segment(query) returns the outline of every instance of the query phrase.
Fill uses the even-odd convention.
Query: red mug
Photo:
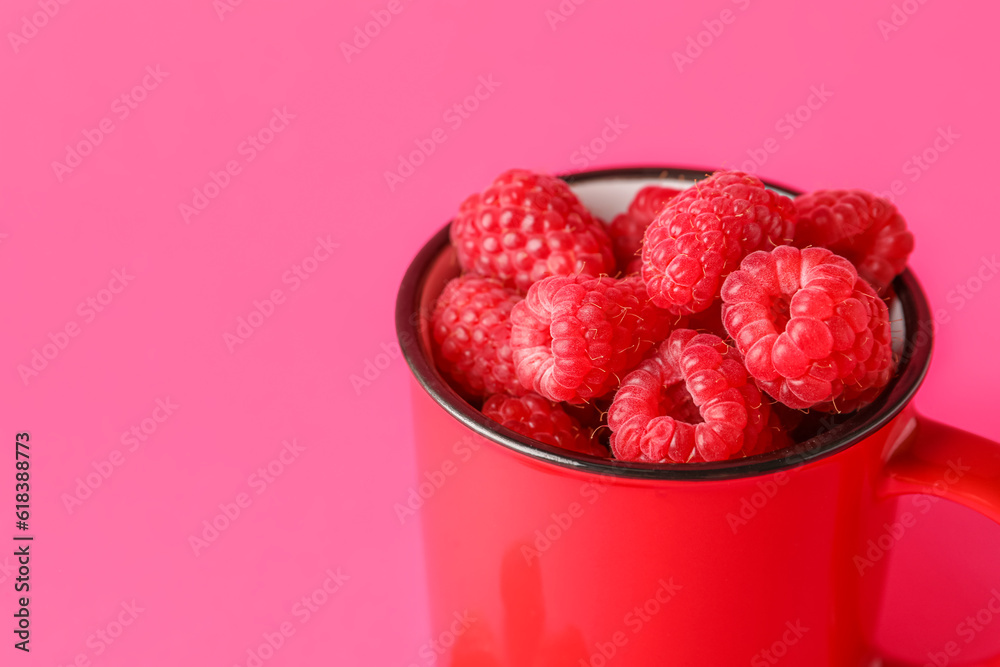
[[[890,547],[895,524],[885,498],[906,493],[930,494],[967,505],[1000,523],[1000,444],[924,418],[910,404],[928,368],[932,344],[931,317],[924,293],[909,270],[897,277],[892,307],[899,364],[897,375],[876,402],[847,417],[831,418],[814,437],[782,451],[733,461],[676,465],[623,462],[574,453],[521,436],[489,420],[457,394],[434,368],[427,316],[444,284],[460,272],[446,226],[425,245],[407,270],[398,296],[396,318],[399,342],[414,376],[412,396],[419,480],[405,506],[396,506],[402,521],[414,513],[422,521],[433,633],[418,651],[416,664],[460,667],[616,667],[667,665],[798,665],[819,666],[890,665],[870,648],[888,559],[872,559],[871,545]],[[582,201],[604,220],[625,209],[636,190],[651,183],[683,188],[711,172],[671,168],[636,168],[582,172],[565,177]],[[768,183],[769,187],[793,197],[798,192]]]

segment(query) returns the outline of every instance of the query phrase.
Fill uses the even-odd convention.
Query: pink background
[[[736,167],[757,156],[759,175],[803,189],[842,186],[886,191],[898,180],[896,200],[918,239],[911,262],[934,307],[944,311],[933,364],[917,403],[926,414],[1000,440],[996,406],[1000,358],[993,349],[1000,320],[1000,284],[987,263],[1000,245],[993,195],[998,146],[995,108],[996,6],[908,1],[892,25],[893,2],[800,3],[753,0],[655,3],[561,2],[510,2],[489,4],[464,0],[281,3],[190,0],[163,3],[8,0],[0,11],[3,185],[0,189],[0,266],[3,355],[0,377],[0,509],[7,517],[0,544],[13,544],[13,434],[29,430],[32,438],[32,650],[29,657],[11,649],[12,558],[0,555],[0,664],[91,665],[245,665],[265,633],[295,627],[267,664],[424,665],[417,652],[433,632],[426,621],[419,520],[401,524],[394,511],[420,476],[412,456],[406,362],[380,355],[394,344],[393,305],[399,279],[421,244],[450,218],[462,198],[511,165],[550,171],[650,163]],[[984,606],[1000,579],[1000,529],[969,511],[942,502],[900,541],[880,635],[886,650],[917,660],[955,638],[955,625]],[[237,499],[249,503],[212,542],[195,549],[189,539]],[[391,188],[384,175],[433,134],[441,141],[419,166]],[[307,618],[295,604],[323,585],[327,570],[350,578]],[[281,301],[244,342],[232,343],[238,324],[277,289]],[[1000,618],[963,647],[962,660],[1000,650]],[[133,602],[142,610],[110,645],[97,637]],[[390,22],[356,52],[343,52],[374,13]],[[98,145],[67,172],[67,148],[103,127]],[[36,376],[19,373],[51,339],[65,344]],[[84,499],[66,506],[82,479],[111,465],[112,473]],[[700,52],[679,67],[674,57],[707,29]],[[195,202],[213,173],[227,187]],[[271,464],[293,439],[301,451]],[[208,205],[186,220],[179,206]],[[926,171],[911,161],[926,150]],[[172,415],[155,408],[169,397]],[[260,149],[243,142],[260,133]],[[135,427],[145,440],[122,436]],[[269,463],[278,476],[259,477]]]

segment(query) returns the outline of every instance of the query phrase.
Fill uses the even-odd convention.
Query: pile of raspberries
[[[895,373],[887,306],[891,280],[904,269],[914,240],[893,203],[861,190],[820,190],[791,199],[766,188],[755,175],[722,170],[682,191],[653,186],[641,189],[626,211],[607,224],[587,210],[562,179],[517,168],[503,173],[488,188],[465,199],[449,231],[463,273],[445,286],[436,303],[431,322],[436,366],[458,392],[498,424],[541,442],[585,454],[621,460],[670,464],[726,460],[771,452],[793,443],[788,434],[805,411],[845,414],[873,401]]]

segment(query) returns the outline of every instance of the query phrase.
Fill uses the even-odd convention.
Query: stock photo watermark
[[[582,144],[570,156],[570,163],[584,169],[597,160],[607,149],[610,144],[614,143],[629,126],[621,121],[617,115],[614,119],[605,118],[604,125],[598,134],[586,144]]]
[[[909,22],[910,18],[918,12],[922,5],[926,4],[927,0],[905,0],[900,4],[893,4],[888,19],[881,18],[876,22],[876,26],[882,36],[884,41],[888,41],[893,33],[898,31]]]
[[[789,141],[825,105],[834,94],[823,84],[810,86],[809,93],[803,103],[777,119],[773,126],[779,137],[771,136],[766,139],[758,146],[746,150],[747,159],[735,166],[723,161],[723,169],[736,169],[748,173],[755,174],[766,164],[770,157],[779,151],[783,141]]]
[[[949,304],[954,304],[954,311],[959,311],[979,294],[986,285],[990,281],[1000,272],[1000,264],[995,253],[990,257],[982,256],[980,265],[975,272],[966,279],[964,283],[956,284],[954,288],[947,293],[946,300]]]
[[[31,380],[37,377],[67,348],[71,341],[82,333],[83,329],[80,322],[72,318],[54,332],[49,331],[47,335],[48,341],[42,344],[40,348],[32,348],[28,362],[19,364],[16,369],[24,385],[28,386]],[[89,296],[78,304],[76,312],[82,320],[83,325],[91,324],[100,313],[104,312],[135,278],[124,266],[121,270],[114,269],[106,288],[99,289],[95,295]]]
[[[969,644],[992,623],[995,618],[1000,617],[1000,590],[994,588],[990,590],[991,596],[984,605],[974,615],[970,614],[955,627],[955,634],[962,639],[965,645]],[[954,640],[950,640],[942,646],[940,651],[931,651],[927,653],[928,660],[923,667],[945,667],[961,654],[963,646]]]
[[[116,128],[115,122],[111,115],[107,115],[97,122],[95,127],[81,130],[82,138],[73,144],[66,144],[66,150],[63,162],[53,161],[51,165],[58,182],[62,183],[66,177],[83,164],[85,158],[91,155]],[[114,100],[110,106],[111,113],[119,122],[125,121],[170,74],[161,70],[159,65],[145,67],[145,73],[140,82]]]
[[[801,468],[796,468],[789,472],[781,471],[756,482],[756,490],[741,497],[736,507],[725,514],[725,519],[734,536],[744,527],[763,512],[770,502]],[[824,446],[814,438],[804,444],[796,445],[790,450],[797,454],[804,454]],[[826,415],[819,421],[817,435],[828,432],[836,426],[837,422],[832,415]]]
[[[15,628],[13,632],[20,641],[14,643],[14,648],[26,652],[30,652],[31,619],[30,598],[25,593],[30,593],[31,577],[31,541],[24,544],[15,541],[16,548],[13,553],[17,560],[17,574],[16,583],[12,588],[21,595],[15,598],[16,611],[13,615]],[[30,497],[24,498],[17,497],[19,501],[23,501],[27,504],[18,504],[16,508],[24,511],[16,514],[20,520],[16,526],[23,530],[27,529],[28,510]],[[16,479],[25,481],[24,487],[27,488],[28,472],[16,473]],[[17,536],[13,540],[33,540],[32,536]],[[23,463],[29,463],[26,459]]]
[[[937,496],[917,495],[912,498],[913,505],[917,512],[906,511],[901,513],[896,521],[883,524],[881,533],[877,537],[868,539],[864,554],[856,554],[852,560],[861,577],[899,543],[909,530],[917,524],[919,517],[925,515],[942,499]],[[972,468],[962,464],[961,459],[946,462],[948,469],[943,473],[942,478],[933,484],[933,488],[939,493],[944,493],[951,487],[958,483]]]
[[[335,572],[331,567],[324,571],[325,578],[321,584],[299,599],[292,607],[291,614],[302,625],[308,623],[344,586],[350,580],[350,576],[344,573],[338,566]],[[247,648],[245,663],[236,663],[236,667],[261,667],[263,663],[273,658],[295,633],[297,629],[291,621],[285,620],[272,631],[261,633],[262,641],[255,646]]]
[[[92,659],[102,656],[135,622],[146,609],[137,605],[137,600],[133,599],[129,602],[121,602],[118,610],[112,613],[112,619],[89,635],[85,642],[85,646],[89,651],[79,651],[65,667],[91,667]],[[63,667],[61,664],[56,667]]]
[[[723,33],[728,25],[732,25],[739,15],[731,9],[727,8],[720,11],[718,18],[704,19],[702,23],[704,29],[688,37],[683,51],[673,51],[672,56],[673,61],[679,72],[683,74],[685,67],[691,66]],[[751,0],[732,0],[732,3],[738,7],[740,11],[745,11],[750,6]]]
[[[203,520],[199,532],[188,535],[188,542],[195,556],[199,556],[239,519],[253,503],[253,497],[247,491],[241,491],[231,499],[218,504],[218,512],[208,519]],[[249,475],[246,483],[256,496],[263,494],[287,469],[297,461],[306,448],[297,444],[297,439],[282,441],[282,447],[277,455],[268,462]]]
[[[84,476],[75,478],[75,485],[71,492],[63,492],[59,498],[70,516],[103,485],[126,460],[123,450],[114,449],[105,457],[92,461],[90,470]],[[134,453],[158,430],[159,425],[167,421],[181,405],[174,403],[168,395],[167,397],[155,399],[155,406],[149,416],[144,418],[121,434],[120,441],[126,452]]]
[[[38,0],[37,4],[39,10],[23,16],[17,31],[8,31],[8,39],[15,54],[19,53],[21,48],[38,35],[40,30],[46,27],[60,12],[62,7],[69,4],[70,0]]]
[[[553,9],[548,9],[544,12],[544,16],[548,23],[552,31],[555,31],[560,23],[566,22],[576,11],[578,7],[584,4],[587,0],[561,0],[557,6]]]
[[[442,114],[442,119],[449,129],[440,126],[435,128],[425,137],[414,139],[415,148],[407,153],[398,155],[398,163],[394,170],[386,170],[383,175],[390,192],[394,191],[435,153],[438,147],[449,139],[448,131],[457,131],[480,107],[481,103],[491,98],[502,83],[494,80],[493,74],[478,76],[478,83],[471,94],[448,107]]]
[[[381,352],[377,353],[374,357],[364,359],[360,374],[350,374],[349,380],[356,395],[360,396],[364,388],[371,386],[391,364],[395,360],[401,358],[401,352],[399,344],[394,340],[387,343],[383,341],[380,345]],[[412,335],[407,332],[401,332],[399,337],[405,344],[413,339]]]
[[[651,596],[641,604],[636,606],[624,615],[622,625],[630,631],[632,637],[639,634],[662,610],[666,605],[670,603],[684,587],[674,582],[671,576],[666,580],[661,578],[656,582],[660,585]],[[614,632],[604,641],[596,641],[587,661],[581,658],[578,663],[582,667],[604,667],[628,645],[630,636],[623,628]]]
[[[915,183],[940,159],[942,155],[950,150],[961,136],[953,130],[952,126],[938,128],[934,139],[918,153],[914,154],[901,164],[901,171],[910,183]],[[901,178],[896,178],[891,181],[887,189],[877,194],[895,204],[898,198],[908,191],[907,181]]]
[[[398,340],[382,341],[378,347],[382,350],[371,357],[363,359],[360,374],[352,373],[347,377],[356,396],[360,396],[365,388],[370,387],[394,362],[402,357],[400,344],[408,346],[412,345],[415,339],[409,331],[400,331],[398,335]],[[431,319],[431,308],[423,312],[413,312],[409,318],[409,323],[414,326],[420,324],[422,318],[425,323]]]
[[[265,298],[253,300],[252,307],[246,315],[240,315],[232,332],[228,331],[222,333],[223,342],[231,354],[235,353],[237,347],[247,342],[259,328],[275,314],[278,308],[287,302],[287,296],[281,288],[274,288]],[[288,286],[288,292],[295,292],[318,271],[321,265],[330,259],[334,250],[340,248],[339,244],[331,241],[331,234],[324,237],[316,237],[316,243],[311,252],[284,272],[281,277],[281,283]]]
[[[800,619],[793,622],[789,621],[785,623],[785,629],[780,638],[776,640],[767,648],[760,651],[753,656],[750,661],[751,667],[766,667],[778,664],[801,639],[809,631],[808,627],[803,626]]]
[[[232,13],[238,7],[243,4],[243,0],[213,0],[212,5],[220,21],[220,22],[225,20],[227,14]]]
[[[409,667],[418,667],[422,665],[433,665],[446,655],[460,637],[464,635],[479,619],[467,609],[461,612],[456,611],[452,613],[452,619],[447,628],[419,646],[417,654],[420,659],[419,663],[411,663]]]
[[[956,284],[946,295],[946,301],[954,306],[951,310],[940,308],[935,309],[930,320],[920,320],[916,333],[905,341],[900,359],[902,361],[910,358],[916,350],[930,341],[936,329],[953,321],[951,313],[960,311],[980,293],[1000,271],[1000,264],[997,260],[996,253],[989,257],[981,256],[980,263],[976,269],[962,281]]]
[[[758,490],[753,492],[748,496],[741,497],[737,511],[726,513],[726,521],[734,535],[738,533],[739,529],[745,526],[763,510],[770,500],[776,496],[780,488],[786,485],[791,478],[787,472],[782,471],[774,474],[769,478],[756,482]]]
[[[584,482],[578,491],[587,504],[585,505],[578,501],[572,501],[566,506],[565,511],[550,513],[550,523],[543,527],[536,529],[533,535],[533,546],[522,545],[520,551],[525,560],[529,565],[547,551],[568,532],[585,513],[587,507],[596,503],[607,490],[609,485],[600,484],[595,482]]]
[[[190,224],[192,217],[199,215],[232,184],[234,178],[242,173],[245,166],[253,161],[274,142],[277,137],[289,127],[290,121],[296,118],[296,114],[290,113],[285,106],[280,109],[273,107],[271,116],[260,129],[246,137],[236,148],[237,157],[228,160],[219,171],[209,170],[207,180],[202,186],[193,188],[193,195],[190,203],[182,202],[178,204],[179,213],[186,224]]]
[[[482,447],[473,436],[467,434],[458,441],[454,443],[451,449],[454,458],[444,459],[438,467],[432,470],[424,471],[422,480],[415,486],[410,486],[404,503],[396,502],[393,507],[400,524],[404,524],[409,517],[413,516],[446,484],[448,480],[459,472],[461,466],[467,464]]]
[[[347,63],[350,64],[354,58],[361,54],[392,22],[395,16],[399,15],[406,8],[402,0],[389,0],[384,7],[370,10],[369,14],[372,18],[362,24],[355,25],[351,41],[340,41],[339,47]]]

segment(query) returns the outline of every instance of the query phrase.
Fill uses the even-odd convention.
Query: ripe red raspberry
[[[710,333],[718,336],[724,340],[728,339],[728,335],[722,322],[721,311],[721,300],[717,299],[707,308],[701,312],[680,318],[685,324],[677,326],[690,329],[705,333]]]
[[[551,400],[581,403],[601,396],[616,387],[622,375],[636,365],[648,349],[667,335],[670,325],[670,315],[649,304],[643,283],[637,275],[619,280],[605,276],[598,278],[587,276],[564,277],[555,275],[533,284],[524,300],[514,307],[511,317],[513,323],[511,342],[517,375],[524,386]]]
[[[773,452],[795,444],[790,432],[798,421],[794,418],[790,420],[783,414],[779,414],[779,409],[785,409],[793,415],[799,416],[804,413],[792,411],[778,402],[770,406],[770,414],[764,427],[759,434],[755,445],[750,448],[744,447],[745,456],[751,456]],[[765,403],[768,398],[764,397]]]
[[[515,168],[502,174],[484,191],[471,195],[464,202],[450,228],[451,240],[456,249],[460,265],[466,272],[497,278],[506,286],[526,292],[532,283],[546,276],[587,273],[592,275],[613,274],[616,270],[611,242],[603,226],[581,203],[565,182],[554,177]]]
[[[586,403],[577,404],[559,403],[565,412],[573,418],[584,428],[595,434],[600,432],[606,427],[605,416],[611,401],[610,394]]]
[[[794,235],[795,208],[791,200],[766,188],[757,177],[738,171],[719,171],[673,198],[647,229],[642,249],[642,274],[653,303],[674,313],[695,313],[705,309],[717,298],[722,281],[749,252],[791,242]]]
[[[825,412],[851,412],[870,403],[875,400],[892,377],[895,371],[895,362],[892,350],[891,325],[886,304],[863,278],[859,278],[858,283],[855,287],[855,297],[870,305],[872,317],[869,326],[873,338],[872,349],[866,360],[860,360],[850,373],[841,378],[844,389],[840,398],[814,407]],[[843,360],[838,358],[838,363],[844,366]]]
[[[893,365],[887,307],[849,261],[824,248],[801,249],[783,245],[770,252],[752,252],[726,280],[722,290],[724,326],[745,359],[746,367],[760,388],[785,405],[796,409],[815,408],[833,411],[851,410],[873,400],[892,375]]]
[[[799,218],[796,228],[794,245],[800,248],[812,246],[825,247],[851,261],[860,275],[881,293],[891,282],[893,278],[905,269],[908,257],[914,246],[913,236],[907,229],[905,221],[891,202],[863,190],[821,190],[802,195],[794,199]]]
[[[639,272],[642,264],[639,254],[646,229],[672,198],[679,194],[679,190],[657,186],[647,186],[640,190],[630,204],[627,211],[615,217],[611,223],[609,229],[618,266],[623,273],[628,274]]]
[[[769,418],[770,408],[758,389],[748,381],[748,375],[736,352],[717,336],[681,329],[673,332],[657,351],[626,376],[616,394],[608,415],[612,452],[620,460],[655,462],[673,462],[718,461],[745,455],[767,446],[772,441],[758,442]]]
[[[439,296],[432,315],[432,330],[437,368],[468,393],[475,396],[483,396],[496,393],[522,394],[526,391],[517,380],[510,347],[511,311],[521,298],[515,291],[504,287],[497,280],[465,275],[448,282]]]
[[[529,393],[519,397],[503,395],[494,395],[488,398],[482,409],[483,414],[494,421],[522,435],[532,438],[541,442],[577,452],[597,456],[607,456],[607,452],[592,437],[591,433],[565,411],[558,403],[554,403],[536,394]]]

